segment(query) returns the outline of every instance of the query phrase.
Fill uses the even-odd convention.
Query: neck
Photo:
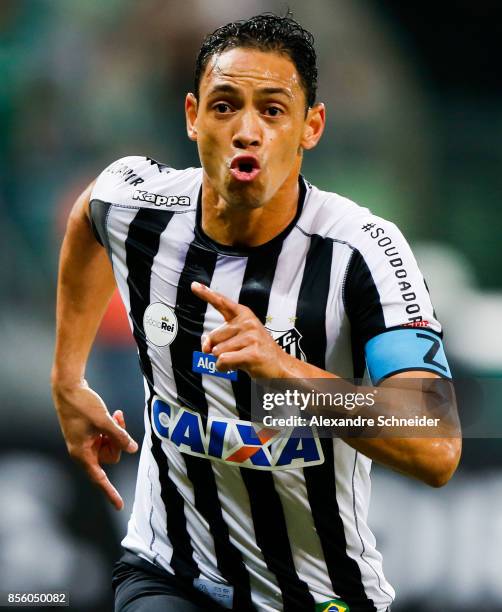
[[[223,245],[234,246],[255,247],[266,243],[282,232],[289,225],[296,215],[299,195],[298,172],[291,174],[270,200],[260,207],[247,209],[241,206],[237,207],[217,193],[212,186],[205,172],[202,187],[202,229],[211,239]]]

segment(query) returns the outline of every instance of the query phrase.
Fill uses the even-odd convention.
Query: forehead
[[[287,89],[295,97],[302,92],[299,75],[293,62],[287,55],[276,51],[266,51],[250,48],[237,47],[222,52],[211,57],[203,74],[200,85],[201,94],[210,92],[213,88],[223,84],[231,83],[243,87],[279,87]]]

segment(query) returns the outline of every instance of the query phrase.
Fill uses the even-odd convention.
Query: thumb
[[[103,433],[106,433],[107,436],[114,441],[121,450],[130,453],[135,453],[138,449],[138,444],[131,437],[125,429],[118,424],[114,418],[108,414],[101,428]]]

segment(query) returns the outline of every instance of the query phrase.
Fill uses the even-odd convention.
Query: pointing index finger
[[[79,460],[89,477],[104,493],[117,510],[121,510],[124,506],[124,503],[120,495],[108,478],[105,472],[98,463],[96,458],[88,454],[82,456]]]
[[[226,321],[233,319],[239,312],[240,305],[219,293],[212,290],[200,283],[196,282],[192,282],[191,287],[192,291],[196,296],[210,304],[223,315]]]

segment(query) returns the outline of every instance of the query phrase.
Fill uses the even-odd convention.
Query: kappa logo
[[[185,206],[190,206],[190,198],[187,196],[169,196],[157,194],[138,189],[137,189],[133,195],[133,199],[152,203],[156,206],[166,206],[168,207],[176,205]]]
[[[220,461],[236,466],[262,470],[301,468],[324,463],[324,457],[318,436],[312,429],[303,427],[288,428],[288,431],[265,427],[261,424],[241,420],[210,417],[203,420],[201,415],[186,408],[171,407],[168,403],[155,397],[152,406],[152,419],[156,433],[162,439],[168,439],[182,452],[192,455]]]
[[[300,345],[300,341],[302,337],[299,331],[295,328],[290,329],[286,331],[278,331],[267,328],[276,342],[285,352],[302,361],[307,361],[306,356]]]

